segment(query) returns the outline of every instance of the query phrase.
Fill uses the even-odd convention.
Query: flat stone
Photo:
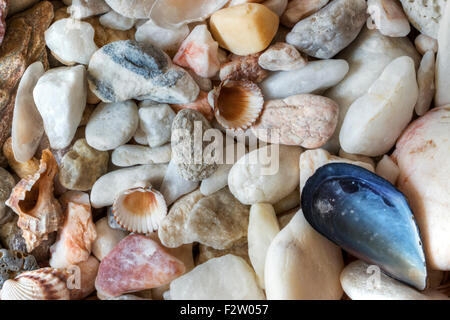
[[[79,65],[72,67],[65,67],[55,68],[48,71],[39,79],[34,89],[33,94],[36,106],[43,120],[45,132],[50,142],[51,147],[55,149],[61,149],[67,147],[71,142],[80,123],[86,104],[87,89],[86,80],[86,71],[84,66]],[[58,94],[53,94],[58,91]]]
[[[114,165],[123,167],[126,166],[132,166],[140,164],[145,164],[168,163],[171,158],[171,148],[170,143],[159,147],[151,148],[145,146],[131,145],[122,145],[115,149],[111,155],[111,160]]]
[[[188,103],[195,100],[199,92],[198,86],[189,74],[183,69],[172,64],[170,58],[160,49],[150,44],[142,44],[129,40],[127,41],[117,41],[104,46],[93,55],[89,63],[88,78],[91,90],[104,102],[118,102],[136,98],[141,100],[148,99],[166,103]]]
[[[286,42],[293,45],[301,51],[311,56],[322,59],[329,59],[346,47],[355,39],[366,21],[366,15],[367,5],[365,0],[335,0],[309,17],[299,21],[286,37]]]
[[[439,107],[450,103],[450,90],[447,89],[450,87],[450,1],[448,1],[446,7],[445,11],[442,12],[442,18],[440,24],[439,32],[437,37],[438,43],[438,51],[436,61],[436,84],[435,105]]]
[[[418,0],[400,0],[404,10],[411,24],[422,33],[436,39],[438,34],[439,24],[441,20],[444,13],[444,8],[447,0],[433,0],[425,2]]]
[[[128,232],[117,229],[112,229],[108,224],[107,218],[103,217],[95,223],[95,227],[97,234],[96,238],[92,245],[92,252],[95,257],[100,261],[111,252],[114,247],[124,238],[128,235]]]
[[[116,30],[120,30],[124,31],[129,30],[133,27],[136,21],[136,19],[129,18],[121,15],[118,13],[114,11],[109,11],[103,15],[99,18],[99,22],[105,27]]]
[[[97,106],[93,112],[86,126],[86,140],[89,145],[94,148],[102,151],[114,149],[128,142],[133,136],[137,129],[139,122],[138,110],[136,105],[132,100],[114,103],[102,103]]]
[[[282,71],[274,72],[259,84],[264,96],[265,100],[280,99],[299,94],[312,93],[317,93],[336,85],[343,79],[349,70],[349,66],[345,60],[322,60],[308,63],[305,67],[290,71]]]
[[[168,104],[162,104],[143,101],[139,105],[139,119],[140,127],[146,135],[148,145],[151,147],[158,147],[170,142],[172,123],[176,115],[175,113]]]

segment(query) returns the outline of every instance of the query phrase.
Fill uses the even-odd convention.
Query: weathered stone
[[[161,146],[169,142],[171,137],[171,129],[173,120],[176,114],[170,107],[169,105],[142,101],[139,105],[139,126],[147,136],[147,143],[151,148]]]
[[[368,12],[370,16],[367,21],[367,27],[371,29],[375,28],[379,30],[381,34],[392,37],[403,37],[408,35],[410,31],[410,25],[408,20],[402,9],[401,5],[396,2],[398,1],[384,0],[368,0],[367,4],[368,6]]]
[[[103,26],[111,29],[124,31],[129,30],[133,27],[136,21],[135,19],[130,18],[123,16],[118,13],[114,11],[110,11],[99,18],[99,21]]]
[[[270,10],[274,12],[279,16],[281,16],[285,10],[288,4],[288,0],[267,0],[262,2],[262,4],[269,8]]]
[[[111,10],[110,7],[106,4],[104,0],[94,0],[96,1],[88,0],[72,0],[71,6],[68,8],[68,12],[71,14],[72,18],[80,20],[86,18],[97,15],[105,13]]]
[[[114,150],[111,156],[112,163],[117,166],[132,166],[140,164],[168,163],[171,158],[171,148],[170,143],[159,147],[151,148],[145,146],[131,145],[124,145],[120,146]]]
[[[263,68],[272,71],[288,71],[298,69],[305,66],[307,63],[307,57],[302,56],[302,53],[298,52],[296,48],[286,43],[282,42],[277,42],[269,47],[265,52],[261,54],[258,60],[259,65]]]
[[[99,151],[89,146],[85,139],[78,139],[68,152],[62,158],[60,166],[59,179],[62,185],[68,189],[72,190],[87,191],[91,189],[96,180],[107,172],[109,154],[104,151]]]
[[[315,13],[329,2],[329,0],[291,0],[288,4],[286,9],[281,17],[281,23],[290,28],[291,28],[299,21],[306,17]]]
[[[0,290],[7,279],[13,279],[20,274],[26,271],[35,270],[39,268],[34,256],[25,253],[20,251],[15,251],[3,249],[0,249]]]
[[[221,65],[220,70],[219,76],[221,81],[228,80],[249,80],[255,83],[258,83],[268,76],[269,73],[261,67],[258,63],[261,54],[257,53],[257,54],[242,56],[232,55],[231,61]]]
[[[301,51],[311,56],[322,59],[329,59],[346,47],[355,39],[366,21],[366,15],[367,5],[365,0],[334,0],[323,8],[309,17],[298,22],[286,37],[286,42],[293,45]]]
[[[214,258],[221,257],[225,255],[230,254],[243,258],[251,266],[251,262],[249,257],[248,244],[247,239],[243,238],[236,243],[231,247],[227,249],[219,250],[199,243],[199,253],[197,257],[196,265],[202,264]]]
[[[442,19],[443,14],[445,5],[448,0],[433,0],[425,2],[418,0],[400,0],[400,1],[407,16],[412,25],[422,33],[433,38],[437,38],[439,28],[439,24]]]
[[[183,197],[175,202],[159,229],[158,234],[161,241],[166,247],[177,247],[183,244],[198,242],[216,249],[225,249],[230,247],[241,238],[246,236],[248,224],[249,208],[238,202],[229,191],[227,187],[209,196],[204,197],[198,190]]]
[[[96,238],[92,245],[92,252],[95,257],[100,261],[106,256],[107,256],[112,249],[124,238],[128,235],[128,232],[117,229],[112,229],[108,224],[108,218],[104,217],[95,223],[95,227],[97,234]]]
[[[416,48],[418,52],[422,55],[423,55],[428,51],[432,51],[437,54],[438,48],[438,44],[437,40],[428,36],[423,34],[420,34],[415,38],[414,43]]]
[[[113,10],[126,17],[133,18],[144,19],[148,19],[150,15],[151,9],[155,2],[155,0],[136,0],[132,1],[114,0],[105,0],[106,2]]]
[[[87,260],[76,265],[79,269],[81,278],[79,284],[79,288],[70,290],[70,296],[71,300],[83,300],[88,296],[95,291],[95,279],[97,275],[99,266],[99,262],[94,256],[90,256]]]

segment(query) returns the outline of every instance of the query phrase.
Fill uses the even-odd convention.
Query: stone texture
[[[411,30],[409,22],[401,6],[397,1],[385,0],[367,0],[368,9],[367,11],[370,15],[367,21],[367,27],[371,29],[375,28],[379,30],[381,34],[392,37],[403,37],[409,34],[410,30]]]
[[[159,229],[158,234],[161,241],[166,247],[177,247],[183,244],[191,243],[195,241],[214,248],[222,250],[230,247],[237,241],[246,236],[248,224],[249,208],[243,205],[236,200],[226,187],[217,192],[209,196],[203,196],[198,190],[183,197],[174,203]]]
[[[99,266],[99,262],[94,256],[90,256],[87,260],[77,264],[78,269],[79,267],[81,277],[79,285],[80,285],[79,289],[75,289],[70,290],[70,296],[71,300],[83,300],[95,291],[95,279],[97,275]]]
[[[327,4],[329,0],[290,0],[284,12],[281,17],[281,23],[287,27],[292,28],[296,23],[304,18],[313,14]]]
[[[230,254],[243,258],[251,266],[251,262],[249,256],[248,246],[247,239],[243,238],[237,242],[231,247],[227,249],[219,250],[199,243],[199,252],[197,257],[196,266],[205,263],[205,262],[214,258],[221,257],[225,255]]]
[[[435,56],[434,52],[430,50],[426,52],[422,58],[419,68],[417,72],[417,78],[419,93],[416,104],[414,108],[417,115],[422,116],[428,111],[431,106],[432,101],[435,94]]]
[[[261,67],[267,70],[274,71],[288,71],[298,69],[305,66],[307,63],[307,57],[301,55],[301,53],[293,46],[283,42],[277,42],[269,47],[266,51],[259,56],[258,62]]]
[[[366,21],[366,15],[367,5],[365,0],[334,0],[323,8],[309,17],[298,22],[286,37],[286,42],[293,45],[301,51],[311,56],[322,59],[329,59],[346,47],[355,39]]]
[[[175,113],[168,104],[161,104],[143,101],[139,105],[139,125],[140,127],[146,135],[147,142],[150,147],[158,147],[170,142],[172,123],[175,117]]]
[[[168,163],[171,159],[171,148],[170,143],[159,147],[151,148],[145,146],[133,145],[122,145],[115,149],[111,155],[111,160],[114,165],[124,167],[137,165],[142,164]]]
[[[450,89],[449,91],[450,83],[450,1],[448,1],[440,22],[439,32],[437,37],[438,43],[438,51],[436,61],[436,84],[435,105],[439,107],[445,105],[450,104]]]
[[[97,234],[96,238],[92,245],[92,252],[95,257],[100,261],[111,252],[114,247],[124,238],[128,235],[128,232],[117,229],[112,229],[108,224],[108,217],[103,217],[95,223],[95,227]]]
[[[225,63],[221,65],[220,70],[219,76],[221,81],[228,80],[249,80],[255,83],[259,83],[270,74],[258,64],[258,62],[261,54],[257,53],[259,54],[255,54],[244,56],[231,55],[231,61]]]
[[[397,179],[399,175],[400,171],[398,167],[394,161],[388,156],[384,155],[380,161],[378,162],[375,173],[387,180],[392,184],[395,186],[396,184]]]
[[[1,0],[0,3],[0,46],[2,42],[6,31],[6,21],[5,21],[8,10],[8,5],[7,0]]]
[[[407,16],[412,25],[422,33],[436,39],[438,32],[439,28],[439,24],[442,18],[444,10],[445,5],[448,0],[433,0],[425,2],[418,0],[400,0],[400,1]]]
[[[62,185],[68,189],[72,190],[87,191],[91,189],[96,180],[107,172],[109,156],[108,152],[96,150],[88,145],[85,139],[78,139],[68,152],[62,158],[60,165],[59,179]]]
[[[143,19],[148,19],[151,11],[151,9],[155,2],[155,0],[136,0],[132,1],[122,0],[105,0],[106,2],[113,10],[126,17],[132,18]]]
[[[12,147],[12,138],[8,138],[3,146],[3,153],[7,160],[9,165],[14,172],[22,179],[37,172],[39,168],[39,160],[34,157],[29,160],[25,162],[20,162],[15,159]]]
[[[125,17],[116,12],[112,10],[107,13],[106,13],[99,18],[99,21],[103,26],[111,29],[124,31],[129,30],[133,27],[136,21],[136,19]]]
[[[68,9],[68,11],[74,19],[78,19],[79,20],[93,16],[105,13],[111,10],[104,0],[72,0],[71,6]]]
[[[437,40],[428,36],[423,34],[420,34],[415,38],[414,43],[416,48],[418,52],[422,55],[423,55],[428,51],[432,51],[437,54],[438,48],[438,44]]]
[[[8,2],[8,15],[9,17],[28,8],[38,2],[40,0],[13,0]]]
[[[297,188],[284,198],[274,204],[273,207],[277,215],[282,214],[290,210],[299,206],[300,204],[300,194],[298,186]]]

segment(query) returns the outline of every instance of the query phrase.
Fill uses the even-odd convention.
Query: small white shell
[[[119,225],[131,232],[142,233],[149,233],[157,230],[162,220],[167,214],[167,206],[164,198],[161,193],[151,187],[145,188],[140,187],[127,190],[122,192],[117,196],[112,208],[112,212]]]

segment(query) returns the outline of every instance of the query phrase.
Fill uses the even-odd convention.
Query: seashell
[[[63,217],[60,203],[56,200],[53,193],[54,187],[53,183],[54,178],[58,171],[58,167],[55,159],[49,149],[43,151],[38,172],[23,179],[15,186],[9,198],[5,203],[19,215],[18,226],[22,229],[28,252],[30,252],[40,244],[44,240],[48,240],[48,234],[58,230],[59,227],[62,223]]]
[[[112,210],[115,219],[119,224],[121,226],[131,232],[142,233],[148,233],[158,229],[162,219],[167,215],[167,205],[161,193],[151,187],[145,188],[140,187],[127,190],[120,193],[116,198],[113,205]]]
[[[369,263],[378,265],[385,273],[396,279],[422,290],[426,287],[427,273],[424,252],[418,227],[415,222],[412,212],[404,195],[386,180],[359,166],[341,163],[332,163],[319,168],[315,173],[306,183],[302,191],[301,204],[305,217],[314,229],[353,255]]]
[[[12,280],[7,280],[4,284],[0,294],[1,300],[70,300],[70,292],[66,285],[67,274],[64,272],[57,269],[49,268],[43,268],[32,271],[24,272]]]
[[[227,129],[237,130],[241,129],[244,130],[250,127],[257,119],[261,113],[264,103],[264,101],[262,93],[258,86],[252,82],[247,80],[237,81],[227,79],[209,93],[208,100],[212,107],[213,107],[216,119],[220,125]]]

